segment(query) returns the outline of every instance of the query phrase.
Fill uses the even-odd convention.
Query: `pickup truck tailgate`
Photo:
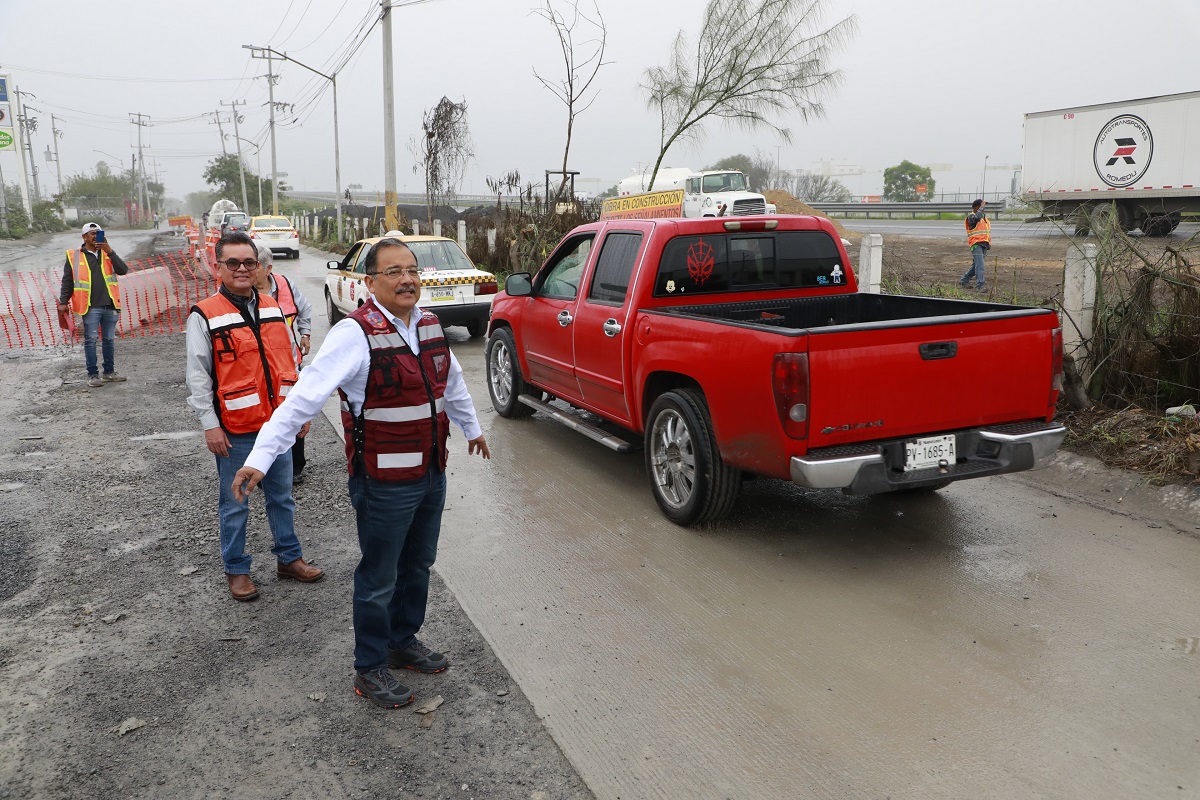
[[[870,324],[809,332],[810,401],[809,406],[809,448],[975,427],[999,422],[1045,419],[1049,410],[1053,315],[1035,314],[977,321],[957,319],[939,323],[917,320],[908,323]]]

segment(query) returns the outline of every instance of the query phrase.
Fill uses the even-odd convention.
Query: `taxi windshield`
[[[257,228],[268,228],[279,227],[288,228],[292,227],[290,220],[286,218],[278,217],[276,218],[261,218],[253,220],[253,226]]]
[[[455,242],[448,240],[433,240],[431,241],[411,241],[406,244],[416,257],[420,269],[425,270],[447,271],[452,270],[473,270],[475,267],[459,246]]]

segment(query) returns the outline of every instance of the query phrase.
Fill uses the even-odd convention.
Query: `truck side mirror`
[[[510,296],[527,296],[531,295],[532,291],[531,277],[530,273],[524,272],[509,275],[505,283],[505,292]]]

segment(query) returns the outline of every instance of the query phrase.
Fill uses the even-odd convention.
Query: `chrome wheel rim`
[[[492,348],[489,366],[489,380],[494,399],[498,405],[507,406],[511,400],[513,383],[513,368],[509,351],[503,339],[497,339]]]
[[[695,490],[696,468],[696,458],[693,441],[687,423],[679,412],[669,408],[655,418],[650,437],[650,462],[652,474],[659,496],[672,508],[680,508],[687,504]]]

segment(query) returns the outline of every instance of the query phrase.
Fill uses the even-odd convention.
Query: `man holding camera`
[[[115,337],[120,315],[120,293],[117,276],[128,274],[128,266],[112,249],[106,240],[102,227],[94,222],[85,224],[82,229],[83,242],[79,250],[67,250],[58,308],[63,314],[69,310],[82,317],[84,332],[84,347],[89,386],[100,387],[105,382],[119,382],[127,380],[115,372]],[[101,341],[103,377],[98,368],[96,346],[98,337]]]

